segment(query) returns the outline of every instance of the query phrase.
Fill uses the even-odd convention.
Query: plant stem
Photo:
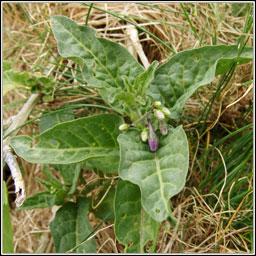
[[[18,207],[21,206],[25,199],[25,186],[20,169],[15,156],[13,155],[11,147],[9,145],[10,139],[11,137],[16,135],[18,131],[17,127],[24,123],[24,122],[27,118],[39,99],[40,94],[32,94],[28,100],[24,105],[18,114],[13,118],[12,119],[12,123],[5,133],[5,135],[10,133],[10,131],[16,130],[12,135],[3,140],[3,157],[9,168],[14,181],[15,187],[16,198],[15,202]]]
[[[153,110],[152,109],[146,113],[138,119],[131,124],[130,126],[133,127],[138,123],[149,116],[152,112],[153,114]]]

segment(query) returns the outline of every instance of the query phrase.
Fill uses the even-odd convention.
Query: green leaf
[[[108,96],[113,88],[125,88],[124,82],[121,76],[126,75],[132,84],[134,83],[135,79],[144,69],[128,51],[120,44],[101,38],[96,37],[96,31],[88,26],[79,26],[75,21],[63,16],[55,16],[51,17],[53,33],[58,43],[58,50],[61,56],[68,58],[73,57],[78,57],[83,60],[83,77],[85,81],[87,81],[89,86],[99,89],[99,92],[108,103]],[[121,112],[120,104],[117,103],[117,109]]]
[[[48,165],[44,165],[43,167],[43,171],[45,176],[54,187],[59,188],[61,189],[63,186],[63,185],[53,174]]]
[[[3,253],[14,253],[13,238],[12,227],[11,222],[9,205],[8,200],[8,190],[5,182],[3,180],[3,210],[2,208],[3,217],[2,221],[3,227],[2,232],[3,230]]]
[[[5,60],[3,60],[3,72],[5,72],[12,69],[12,64],[9,62]]]
[[[52,193],[53,195],[53,196],[48,198],[47,201],[49,207],[53,207],[55,205],[63,205],[65,201],[64,201],[67,195],[67,192],[65,190],[61,189],[56,189],[56,191]]]
[[[116,94],[114,98],[114,101],[122,101],[126,103],[126,105],[132,108],[136,105],[135,96],[134,94],[127,92],[123,91],[121,92]]]
[[[3,95],[6,95],[6,93],[16,88],[23,87],[25,87],[27,82],[29,79],[30,78],[28,73],[26,72],[17,72],[12,69],[9,63],[5,61],[3,67]]]
[[[49,207],[49,203],[48,203],[54,196],[52,193],[51,195],[49,191],[45,191],[36,194],[30,197],[26,198],[26,199],[22,205],[16,209],[21,210],[29,210],[39,208],[44,208]]]
[[[70,185],[72,184],[72,188],[73,186],[77,187],[76,186],[79,176],[79,174],[81,170],[81,164],[72,164],[64,165],[60,164],[62,165],[52,165],[61,175],[63,179],[65,184]],[[71,193],[70,191],[73,191],[74,188],[73,188],[68,192]]]
[[[156,61],[153,61],[146,71],[140,74],[136,79],[134,84],[134,88],[136,91],[137,95],[139,95],[143,98],[145,97],[146,93],[147,90],[150,84],[154,78],[155,71],[159,63],[155,60]]]
[[[122,179],[119,179],[117,184],[115,200],[115,234],[118,240],[126,246],[125,251],[127,253],[144,253],[144,247],[148,241],[156,241],[158,232],[159,224],[152,219],[144,210],[141,204],[141,195],[140,190],[138,186],[127,181],[123,181]]]
[[[110,160],[113,161],[113,155],[119,152],[118,148],[117,137],[120,133],[118,127],[123,123],[122,118],[114,114],[100,114],[92,116],[78,119],[58,124],[37,136],[32,141],[32,138],[28,136],[21,136],[13,137],[10,144],[16,153],[18,155],[27,161],[33,163],[64,164],[76,163],[96,158],[108,162],[108,156],[110,156]],[[113,162],[113,166],[117,167],[119,165]],[[32,142],[37,145],[31,146]]]
[[[127,180],[139,186],[142,194],[142,204],[144,208],[153,219],[160,222],[166,219],[170,215],[169,204],[169,199],[181,191],[185,184],[188,169],[189,153],[187,138],[182,126],[175,128],[176,129],[169,127],[167,137],[160,136],[159,147],[158,151],[154,152],[151,152],[147,143],[143,143],[141,140],[139,131],[132,129],[118,137],[118,141],[120,146],[120,160],[119,175],[123,180]]]
[[[40,177],[35,177],[35,180],[38,182],[48,190],[50,190],[52,186],[52,184],[48,181],[38,178]]]
[[[36,176],[36,181],[43,185],[48,191],[43,192],[36,194],[33,196],[29,198],[27,198],[21,207],[21,209],[32,209],[37,208],[52,207],[55,205],[62,205],[67,195],[67,191],[65,187],[53,174],[48,165],[44,165],[43,169],[45,177],[50,181],[43,180],[37,177]]]
[[[182,112],[184,106],[188,98],[201,86],[208,84],[214,80],[215,76],[227,72],[236,61],[240,64],[251,61],[253,57],[253,48],[249,47],[244,49],[241,55],[237,58],[239,50],[238,50],[236,45],[233,46],[221,45],[215,46],[207,46],[196,49],[183,51],[171,57],[169,61],[158,68],[155,73],[155,77],[150,86],[148,91],[148,95],[152,96],[154,100],[161,101],[164,105],[169,107],[171,112],[171,118],[174,119],[179,118]]]
[[[50,223],[50,227],[51,233],[53,237],[56,253],[64,253],[76,247],[72,252],[79,253],[96,253],[96,244],[94,238],[93,238],[86,242],[82,243],[92,231],[90,224],[87,217],[90,201],[86,198],[78,198],[76,203],[70,202],[65,203],[56,213],[54,220]]]
[[[120,150],[115,150],[117,151],[113,151],[108,154],[107,157],[98,158],[96,159],[91,159],[87,161],[94,167],[98,169],[103,172],[110,173],[118,173],[119,163],[120,156],[119,151]]]
[[[70,172],[74,172],[73,173],[72,185],[68,193],[70,195],[74,194],[76,190],[78,182],[79,177],[81,170],[81,164],[77,164],[73,167],[75,168]]]
[[[134,112],[135,112],[139,109],[141,104],[144,105],[146,104],[146,92],[151,81],[153,80],[155,71],[158,64],[158,62],[154,61],[148,68],[147,70],[137,76],[134,82],[134,87],[132,84],[129,78],[125,75],[121,76],[124,82],[125,88],[115,88],[111,90],[109,90],[108,101],[109,103],[120,102],[120,103],[123,107],[124,111],[124,113],[131,117],[131,119],[135,118],[136,120],[136,116],[134,116]]]
[[[105,221],[114,221],[114,203],[115,192],[115,188],[113,185],[108,192],[104,199],[97,208],[93,211],[96,216],[101,219],[103,219],[111,212],[113,212],[112,214],[105,219]],[[97,202],[94,202],[94,205],[98,205],[97,204],[99,200],[101,200],[105,193],[106,193],[106,189],[108,188],[107,186],[105,189],[101,190],[98,196],[98,200],[99,199]]]
[[[47,116],[40,118],[39,124],[39,128],[40,132],[41,133],[52,127],[57,124],[60,123],[67,121],[74,120],[74,114],[72,109],[67,109],[67,110],[51,114]]]

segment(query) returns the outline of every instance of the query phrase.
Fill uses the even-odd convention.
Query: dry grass
[[[242,35],[245,17],[234,17],[230,4],[222,3],[218,4],[218,14],[214,13],[215,4],[201,3],[191,5],[185,4],[191,14],[190,18],[193,25],[197,30],[198,37],[192,30],[184,16],[178,13],[183,11],[179,3],[169,3],[155,4],[161,8],[169,9],[169,12],[132,3],[97,3],[96,6],[112,12],[144,18],[140,20],[131,17],[130,20],[145,28],[165,42],[177,52],[187,49],[200,47],[201,35],[203,35],[202,45],[212,45],[214,41],[213,34],[215,30],[218,44],[235,44],[237,39]],[[50,48],[57,56],[56,42],[51,34],[45,30],[49,25],[49,17],[57,14],[66,15],[81,24],[85,23],[88,8],[78,3],[24,3],[20,4],[12,3],[3,3],[3,58],[11,61],[15,68],[20,71],[33,69],[33,64],[49,67],[48,58]],[[244,247],[243,252],[250,252],[242,238],[238,240],[234,234],[241,231],[229,229],[224,231],[222,211],[218,212],[206,203],[205,198],[211,196],[218,198],[220,195],[202,195],[194,188],[185,188],[183,192],[173,199],[174,214],[182,225],[186,227],[186,232],[167,225],[161,228],[156,248],[158,253],[176,253],[180,251],[188,253],[211,253],[223,234],[224,239],[216,252],[223,253],[238,253],[242,251],[238,248]],[[52,240],[49,235],[49,224],[52,214],[51,209],[44,209],[25,211],[16,211],[13,207],[11,211],[15,248],[15,253],[54,252]],[[252,90],[247,92],[248,87],[236,85],[252,79],[252,65],[244,65],[239,67],[229,87],[222,94],[213,107],[211,121],[218,119],[227,124],[240,115],[238,110],[245,107],[252,98]],[[97,29],[99,36],[107,38],[123,44],[127,46],[127,24],[119,19],[101,11],[92,9],[88,24]],[[112,223],[104,223],[96,234],[97,252],[102,253],[122,253],[124,248],[115,238]],[[166,47],[144,33],[139,33],[140,42],[150,63],[155,59],[164,62],[171,54]],[[28,197],[42,190],[41,186],[35,181],[35,176],[43,177],[41,165],[33,165],[20,160],[24,171],[24,177]],[[25,93],[16,90],[7,94],[4,98],[4,104],[12,102],[25,97]],[[197,97],[192,97],[185,106],[196,115],[200,114],[199,101]],[[201,90],[201,101],[207,103],[216,88],[207,87]],[[19,107],[3,112],[4,120],[18,112]],[[36,133],[37,125],[21,129],[20,134],[31,134],[31,128]],[[91,223],[94,227],[101,221],[90,213],[89,218]],[[240,98],[239,102],[221,113],[224,108]],[[95,178],[92,173],[87,173],[86,180]],[[41,109],[50,108],[46,104],[42,104],[37,107]],[[230,216],[237,215],[236,210],[229,210]],[[28,14],[29,18],[25,17],[22,7]],[[184,192],[189,190],[190,196],[186,197]],[[46,235],[40,237],[37,233],[45,233]],[[191,170],[188,178],[194,177]],[[9,181],[9,191],[13,189]],[[252,40],[249,40],[248,45],[252,45]],[[222,210],[221,198],[219,202]],[[193,153],[197,152],[195,146]],[[171,24],[163,24],[167,21]],[[45,35],[41,39],[40,35]]]

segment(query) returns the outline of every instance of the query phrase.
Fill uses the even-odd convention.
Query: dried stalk
[[[3,129],[7,129],[13,122],[13,119],[16,117],[12,116],[6,120],[3,120]]]
[[[141,45],[138,37],[138,33],[137,29],[133,26],[131,26],[127,28],[127,34],[133,45],[133,46],[135,49],[140,58],[142,63],[143,63],[143,66],[147,69],[149,66],[150,65],[148,60],[143,50],[142,45]],[[136,57],[136,56],[133,50],[131,53]]]
[[[12,150],[9,145],[11,137],[15,136],[18,132],[19,129],[15,131],[3,141],[3,156],[4,160],[7,164],[8,165],[11,172],[12,177],[14,181],[15,188],[16,198],[15,202],[17,207],[21,206],[25,199],[26,194],[25,191],[25,187],[21,172],[18,165],[15,154],[13,156]],[[39,99],[39,94],[32,94],[28,100],[24,105],[18,114],[10,119],[12,123],[6,131],[5,134],[7,134],[21,125],[25,122],[29,115]]]

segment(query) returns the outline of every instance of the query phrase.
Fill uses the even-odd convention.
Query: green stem
[[[131,124],[131,127],[133,127],[138,123],[149,116],[152,112],[153,113],[152,109],[146,113],[138,119]]]

